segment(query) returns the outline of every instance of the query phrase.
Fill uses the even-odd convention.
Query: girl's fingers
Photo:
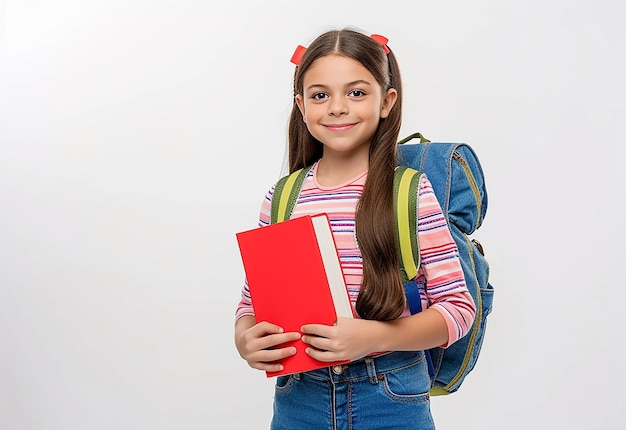
[[[288,357],[293,356],[296,352],[296,348],[292,346],[291,347],[258,351],[250,361],[249,360],[251,367],[268,371],[275,371],[282,370],[282,366],[279,361]]]
[[[300,338],[300,334],[296,332],[287,332],[289,333],[284,333],[266,336],[260,339],[259,340],[259,345],[258,350],[264,350],[273,348],[285,343],[297,340]]]

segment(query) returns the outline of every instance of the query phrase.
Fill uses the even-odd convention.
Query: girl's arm
[[[315,324],[306,325],[302,328],[304,335],[301,339],[312,347],[306,350],[309,355],[321,361],[347,360],[355,360],[377,352],[422,350],[445,344],[448,339],[448,329],[445,320],[437,310],[428,309],[417,314],[391,321],[377,321],[360,319],[340,318],[334,326]]]
[[[422,175],[419,191],[418,206],[418,236],[421,260],[419,276],[423,276],[426,282],[426,288],[424,292],[425,300],[422,308],[438,311],[445,321],[447,329],[447,341],[435,346],[447,347],[462,337],[470,330],[476,314],[476,310],[474,301],[467,289],[457,247],[452,237],[440,205],[435,195],[431,184],[426,175]]]

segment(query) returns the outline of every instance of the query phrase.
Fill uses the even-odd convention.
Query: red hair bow
[[[300,45],[298,45],[293,54],[290,61],[297,66],[299,66],[302,58],[306,50],[306,48]]]
[[[389,54],[390,50],[387,45],[388,41],[388,38],[378,34],[372,34],[370,37],[377,42],[383,47],[385,54]]]

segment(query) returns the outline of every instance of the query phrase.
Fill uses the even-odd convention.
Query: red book
[[[333,325],[339,316],[353,318],[353,313],[330,224],[327,214],[300,217],[238,233],[236,235],[257,322],[267,321],[280,326],[287,332],[300,332],[301,326],[310,323]],[[322,362],[311,357],[305,352],[306,344],[300,340],[289,343],[297,348],[297,354],[281,361],[285,369],[279,372],[266,372],[268,377],[307,371],[342,363],[348,361]]]

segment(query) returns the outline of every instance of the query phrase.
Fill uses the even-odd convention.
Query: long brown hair
[[[382,118],[372,140],[369,151],[369,165],[367,179],[356,209],[356,234],[363,261],[363,278],[355,309],[362,318],[378,320],[390,320],[399,317],[405,306],[405,298],[400,275],[393,201],[393,185],[394,169],[398,163],[397,141],[401,125],[402,105],[402,89],[399,69],[393,51],[386,54],[382,46],[370,37],[352,29],[330,30],[317,37],[306,50],[294,75],[294,94],[302,94],[304,76],[315,60],[326,55],[337,54],[356,60],[373,75],[385,94],[391,87],[397,91],[397,99],[387,118]],[[308,166],[322,157],[323,145],[310,134],[294,99],[288,130],[289,146],[289,172]]]

